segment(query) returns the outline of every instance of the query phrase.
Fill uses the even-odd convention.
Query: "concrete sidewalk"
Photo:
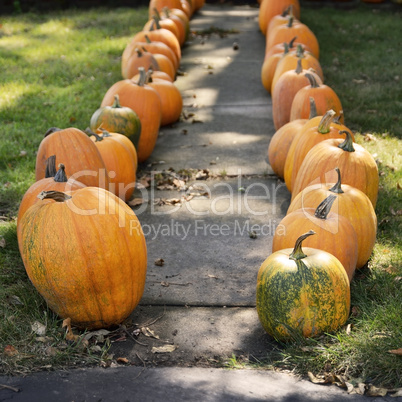
[[[224,33],[197,36],[183,48],[182,70],[185,74],[175,81],[184,99],[184,119],[171,127],[163,127],[153,154],[138,174],[144,187],[136,190],[135,197],[147,201],[134,208],[145,232],[148,250],[148,269],[146,287],[141,303],[126,323],[127,332],[116,332],[110,351],[114,359],[122,358],[125,363],[120,367],[71,370],[64,372],[44,372],[25,377],[0,378],[0,401],[160,401],[232,401],[236,400],[329,401],[358,401],[368,399],[358,395],[349,395],[339,387],[318,385],[283,372],[244,370],[227,370],[216,367],[235,356],[238,361],[244,359],[257,362],[280,348],[262,329],[255,308],[255,292],[257,273],[261,264],[270,253],[274,228],[285,214],[291,197],[283,183],[275,176],[266,160],[268,145],[274,131],[270,98],[261,83],[260,72],[264,56],[265,40],[258,28],[258,7],[208,4],[191,20],[191,29],[199,32],[207,30]],[[2,386],[17,387],[21,392]],[[161,354],[161,346],[169,347]]]

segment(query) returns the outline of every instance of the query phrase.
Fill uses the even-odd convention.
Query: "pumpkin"
[[[344,116],[341,102],[335,91],[329,86],[324,84],[320,84],[312,74],[306,75],[310,82],[310,84],[300,89],[294,97],[292,102],[290,119],[306,118],[309,114],[309,103],[307,102],[309,97],[313,97],[315,100],[318,115],[324,115],[327,111],[331,109],[335,111],[337,115],[341,115],[340,120],[344,124]]]
[[[308,46],[304,44],[297,41],[297,37],[294,37],[287,43],[289,51],[296,51],[299,45],[303,50],[303,51],[310,52],[311,54],[311,50],[308,47]],[[265,54],[265,58],[266,58],[275,53],[283,53],[284,51],[285,44],[286,42],[282,43],[279,43],[275,45],[270,48],[266,48]]]
[[[159,65],[156,59],[152,53],[142,50],[138,48],[135,48],[134,52],[131,54],[123,68],[123,63],[122,66],[122,77],[130,79],[136,74],[138,73],[138,68],[143,66],[146,70],[151,69],[156,70],[160,70]]]
[[[172,78],[166,73],[161,71],[152,71],[152,77],[154,78],[163,79],[168,81],[172,83],[174,82]],[[140,77],[140,74],[139,73],[132,77],[132,80],[137,83]],[[149,73],[148,71],[147,73]]]
[[[166,19],[171,20],[175,25],[177,29],[178,35],[177,35],[180,45],[183,46],[188,36],[189,32],[189,25],[188,18],[186,22],[183,18],[176,14],[170,12],[169,8],[165,7],[164,7],[159,15],[162,21]],[[156,13],[158,13],[157,10]]]
[[[379,185],[379,177],[377,165],[372,155],[362,146],[353,142],[353,135],[347,130],[342,130],[338,134],[346,134],[346,139],[329,139],[321,143],[314,146],[306,155],[302,163],[295,179],[292,194],[292,199],[301,191],[306,187],[317,182],[325,183],[329,181],[336,181],[336,177],[332,176],[334,174],[333,170],[337,167],[342,171],[342,175],[343,183],[351,185],[360,190],[367,195],[375,208],[377,200]]]
[[[154,28],[158,29],[162,29],[160,28],[166,29],[172,32],[176,37],[179,41],[180,45],[181,44],[180,35],[178,28],[174,22],[174,21],[169,18],[167,18],[161,19],[159,12],[156,10],[154,10],[155,14],[146,22],[143,28],[144,32]]]
[[[36,181],[45,178],[46,170],[45,163],[49,156],[56,155],[64,163],[67,177],[81,182],[87,186],[95,186],[107,189],[109,184],[108,173],[101,155],[95,145],[82,130],[71,128],[62,129],[51,127],[46,133],[39,146],[36,159],[35,174]]]
[[[265,35],[266,43],[267,44],[268,43],[267,39],[269,38],[270,34],[276,26],[287,24],[289,23],[290,18],[294,18],[293,13],[293,7],[294,6],[290,5],[289,6],[285,8],[281,14],[278,14],[272,17],[267,27],[267,30]],[[295,22],[299,22],[297,20],[297,18]]]
[[[319,249],[302,246],[303,240],[315,232],[309,231],[298,238],[293,249],[288,248],[274,252],[263,262],[258,271],[256,291],[256,306],[259,319],[263,327],[267,333],[278,340],[286,341],[294,339],[301,335],[305,337],[317,336],[325,332],[332,332],[344,325],[348,317],[350,308],[350,287],[346,272],[337,258],[331,254]]]
[[[314,77],[315,81],[317,85],[321,85],[324,80],[322,69],[319,62],[312,54],[308,52],[304,52],[302,47],[298,44],[296,51],[290,51],[279,61],[274,73],[272,80],[271,89],[271,94],[275,87],[276,83],[283,74],[288,71],[296,69],[298,61],[301,60],[302,69],[306,70],[310,69],[313,70],[309,74]],[[306,83],[305,87],[309,85],[310,81],[306,75]]]
[[[300,131],[294,139],[289,149],[285,163],[284,172],[285,183],[289,191],[293,192],[294,184],[297,175],[304,159],[308,152],[318,143],[333,138],[340,138],[341,136],[340,131],[345,127],[336,123],[333,125],[333,120],[335,116],[335,112],[333,110],[329,110],[322,116],[318,116],[308,122]],[[318,125],[313,124],[319,119],[320,121]]]
[[[162,110],[161,126],[169,125],[179,120],[182,112],[183,102],[181,94],[179,90],[175,85],[175,84],[163,79],[154,78],[151,70],[148,75],[147,84],[156,90],[161,98]]]
[[[319,58],[319,44],[317,38],[307,25],[300,22],[296,20],[292,17],[290,17],[288,23],[286,24],[277,25],[270,33],[268,39],[267,37],[266,49],[268,49],[275,45],[279,43],[288,42],[294,37],[296,36],[298,41],[307,45],[311,52],[314,57],[318,60]]]
[[[146,34],[143,41],[130,41],[125,48],[122,54],[122,58],[121,65],[122,71],[126,69],[128,59],[131,57],[136,48],[144,49],[148,52],[154,54],[162,54],[168,57],[170,61],[171,61],[176,71],[179,66],[179,61],[176,55],[172,49],[166,43],[159,41],[151,41]]]
[[[341,263],[347,274],[349,281],[351,281],[356,268],[358,256],[358,239],[354,228],[349,219],[337,213],[331,211],[332,205],[338,196],[331,194],[317,205],[317,203],[312,207],[306,207],[294,210],[283,218],[277,227],[273,237],[272,252],[291,247],[300,235],[310,228],[316,232],[317,236],[310,237],[303,242],[306,246],[323,250],[335,256]]]
[[[147,77],[144,69],[140,68],[140,78],[137,83],[132,80],[125,80],[119,81],[112,85],[105,94],[100,107],[102,107],[113,104],[114,96],[118,93],[121,105],[129,107],[135,111],[139,117],[141,122],[141,134],[137,149],[138,161],[143,162],[150,156],[156,144],[161,121],[161,100],[157,91],[145,83]]]
[[[314,74],[310,69],[304,69],[302,66],[302,59],[298,59],[296,69],[284,72],[279,78],[274,86],[272,86],[272,112],[275,129],[277,130],[290,121],[290,112],[293,99],[298,90],[309,84],[308,78],[306,76],[307,73]],[[318,74],[317,79],[319,80]]]
[[[183,11],[190,20],[192,13],[189,5],[190,4],[183,0],[150,0],[149,5],[149,18],[151,18],[155,11],[155,8],[158,12],[162,11],[164,7],[171,9],[175,8]]]
[[[107,328],[119,324],[130,315],[141,299],[145,283],[147,264],[147,255],[145,239],[139,222],[133,211],[124,202],[107,190],[93,187],[88,187],[75,191],[71,195],[55,191],[42,192],[38,197],[42,200],[54,200],[50,203],[41,201],[30,207],[25,213],[20,222],[21,229],[18,234],[18,244],[26,271],[30,280],[52,310],[62,318],[70,318],[73,325],[85,329]]]
[[[163,42],[172,49],[176,56],[179,63],[181,59],[181,47],[179,42],[176,36],[170,31],[164,28],[156,29],[153,27],[151,27],[151,30],[144,31],[144,30],[138,32],[132,37],[132,42],[141,41],[143,42],[147,36],[152,41]]]
[[[52,190],[68,192],[76,190],[80,188],[87,187],[82,183],[73,179],[68,179],[65,173],[65,166],[61,163],[60,163],[56,172],[56,155],[52,155],[47,159],[46,163],[45,178],[39,180],[32,184],[25,193],[21,201],[19,208],[17,221],[17,225],[28,208],[38,201],[37,195],[42,191],[48,190]]]
[[[166,56],[162,54],[154,54],[154,57],[159,67],[159,70],[169,75],[171,79],[173,82],[176,78],[176,70],[173,65],[170,59]]]
[[[271,139],[268,148],[268,160],[271,167],[275,174],[282,179],[284,178],[284,169],[287,155],[292,142],[299,132],[309,120],[307,119],[298,119],[287,123],[277,130]],[[310,120],[315,116],[314,98],[311,98],[312,105],[310,109],[311,113]]]
[[[338,179],[336,183],[321,183],[309,186],[303,189],[292,201],[288,209],[287,215],[299,209],[312,208],[318,203],[322,201],[330,194],[336,195],[336,199],[334,203],[333,208],[338,214],[347,218],[354,228],[357,236],[358,253],[356,267],[358,269],[362,268],[366,263],[370,257],[376,240],[377,222],[377,217],[370,199],[360,190],[352,186],[342,183],[340,170],[337,166],[335,169],[338,175]]]
[[[136,179],[137,160],[134,159],[130,149],[110,134],[101,136],[93,132],[89,135],[99,150],[101,154],[109,173],[109,179],[110,183],[109,187],[109,191],[116,195],[126,202],[130,199],[134,191]]]
[[[295,18],[300,20],[300,4],[298,0],[263,0],[260,5],[258,19],[260,31],[266,36],[268,26],[272,18],[277,15],[282,13],[285,9],[291,5],[293,6],[293,14]]]
[[[271,94],[272,86],[272,82],[275,72],[277,66],[279,62],[289,51],[289,46],[287,43],[283,43],[283,52],[271,52],[265,56],[261,69],[261,80],[262,84],[267,91]]]
[[[133,143],[135,147],[137,147],[141,132],[141,122],[137,114],[130,108],[121,106],[120,103],[118,93],[114,97],[114,101],[112,105],[98,108],[91,117],[90,122],[90,129],[95,132],[99,128],[125,135]]]

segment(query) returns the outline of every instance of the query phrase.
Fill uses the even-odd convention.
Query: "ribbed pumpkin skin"
[[[21,201],[19,208],[17,221],[18,225],[22,217],[29,207],[40,201],[37,197],[40,192],[45,191],[51,190],[64,192],[68,192],[73,191],[86,187],[84,184],[76,180],[69,180],[66,182],[56,182],[53,177],[47,177],[39,180],[32,184],[25,193]]]
[[[113,84],[106,93],[101,103],[101,107],[113,104],[114,95],[118,93],[121,105],[129,107],[135,111],[139,117],[141,122],[141,134],[137,149],[138,162],[143,162],[150,156],[156,144],[161,121],[161,100],[159,95],[156,90],[148,85],[141,86],[130,80],[123,80]]]
[[[370,257],[376,240],[377,222],[377,216],[370,200],[363,192],[353,186],[342,184],[343,193],[335,194],[337,197],[332,207],[334,211],[348,219],[354,228],[357,236],[358,252],[356,266],[357,269],[362,268],[366,263]],[[307,187],[296,196],[291,203],[286,214],[289,214],[299,209],[308,208],[313,208],[327,197],[333,193],[328,190],[333,187],[334,183],[329,184],[318,184]]]
[[[108,191],[91,187],[76,191],[69,200],[62,202],[40,202],[28,209],[22,219],[18,242],[23,261],[28,275],[33,284],[52,310],[62,318],[70,317],[73,325],[88,329],[106,328],[120,323],[130,314],[140,301],[144,289],[147,265],[146,243],[137,218],[134,213],[125,203]],[[80,209],[84,213],[77,213]]]
[[[288,258],[293,249],[284,249],[271,254],[262,264],[258,272],[256,293],[257,311],[261,323],[266,332],[276,339],[285,341],[292,339],[292,330],[300,331],[304,337],[311,337],[336,330],[344,324],[348,318],[350,306],[350,293],[349,282],[345,271],[340,262],[332,255],[323,251],[303,246],[303,252],[308,256],[302,260],[295,261]]]
[[[284,178],[284,170],[286,158],[290,147],[293,140],[297,134],[308,120],[306,119],[298,119],[285,124],[280,128],[276,131],[269,144],[268,149],[268,160],[275,174],[282,179]]]
[[[295,178],[292,193],[292,199],[307,186],[318,183],[323,183],[336,181],[334,169],[338,167],[342,173],[342,180],[344,184],[348,184],[357,188],[367,195],[375,208],[378,196],[379,182],[378,167],[373,157],[365,148],[353,142],[354,152],[349,152],[342,150],[337,146],[345,141],[342,139],[328,139],[314,146],[306,155]]]
[[[294,245],[298,237],[307,231],[311,229],[315,231],[317,235],[305,239],[303,243],[306,247],[316,248],[327,252],[335,256],[341,263],[347,274],[349,282],[352,280],[356,267],[358,255],[358,240],[354,228],[347,218],[334,212],[330,212],[325,219],[321,219],[314,216],[315,210],[320,203],[316,202],[313,208],[305,208],[295,210],[284,217],[276,228],[273,238],[272,247],[272,252],[291,247]],[[337,211],[333,205],[330,211]]]
[[[125,136],[131,140],[135,147],[137,147],[141,132],[141,122],[137,114],[130,108],[120,106],[120,104],[116,104],[116,99],[112,106],[107,106],[99,108],[94,112],[90,120],[90,129],[95,133],[99,127],[110,132],[119,133]]]
[[[126,202],[130,199],[134,191],[136,179],[137,160],[133,158],[132,150],[118,140],[114,137],[98,136],[102,139],[98,142],[93,135],[91,138],[99,150],[101,154],[109,173],[109,181],[110,179],[109,191],[116,195]]]
[[[148,84],[157,91],[161,99],[162,107],[162,111],[161,126],[169,125],[179,120],[180,116],[182,112],[183,102],[181,94],[178,88],[172,83],[162,79],[153,78]]]
[[[274,16],[282,13],[289,5],[293,5],[293,13],[296,18],[300,20],[300,4],[298,0],[263,0],[260,5],[259,12],[259,26],[262,33],[266,36],[267,29],[269,24],[271,20]]]
[[[144,67],[146,71],[150,69],[155,70],[161,70],[156,59],[152,53],[145,51],[138,51],[134,50],[131,55],[127,60],[124,66],[122,63],[122,77],[126,79],[131,79],[134,75],[138,73],[138,67]]]
[[[65,172],[68,177],[72,177],[81,182],[87,186],[97,186],[107,189],[109,184],[108,174],[103,160],[96,146],[85,133],[78,129],[74,128],[69,128],[51,133],[42,140],[39,146],[36,159],[35,176],[37,181],[45,177],[45,162],[50,155],[57,155],[58,160],[62,161],[66,168]]]
[[[294,184],[301,165],[308,152],[317,144],[332,138],[336,138],[340,139],[342,136],[339,131],[343,130],[345,126],[335,123],[330,123],[329,132],[325,133],[319,132],[319,126],[314,126],[312,121],[318,121],[320,117],[316,117],[307,122],[306,124],[295,137],[289,149],[284,168],[284,175],[285,183],[289,191],[293,192]],[[321,116],[322,120],[325,116]]]

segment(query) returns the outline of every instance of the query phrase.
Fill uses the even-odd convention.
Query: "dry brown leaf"
[[[364,141],[368,142],[369,141],[375,141],[377,140],[375,136],[372,134],[367,133],[367,134],[364,135]]]
[[[117,363],[125,364],[129,364],[130,363],[128,359],[124,357],[118,357],[116,360]]]
[[[72,330],[71,323],[71,318],[67,318],[65,319],[64,319],[62,324],[62,328],[65,328],[66,326],[66,340],[71,341],[77,341],[79,338],[79,336],[74,334]]]
[[[169,287],[169,282],[163,281],[161,282],[161,286],[168,287]]]
[[[366,394],[368,396],[386,396],[388,392],[388,390],[384,388],[378,388],[373,385],[369,384],[368,387]]]
[[[11,345],[7,345],[4,349],[4,354],[10,357],[17,355],[19,352]]]
[[[156,259],[154,262],[155,265],[158,266],[163,266],[164,264],[164,259],[162,258],[158,258],[160,259]]]
[[[346,327],[346,334],[349,335],[350,335],[352,327],[352,324],[349,323]]]
[[[389,395],[392,397],[402,397],[402,388],[398,388],[400,389],[394,389],[391,391],[389,392],[393,392]]]
[[[325,383],[325,379],[323,378],[316,377],[312,372],[308,372],[308,376],[311,382],[315,383],[316,384],[323,384]]]
[[[142,205],[142,204],[146,202],[144,199],[140,198],[134,198],[134,199],[128,202],[128,205],[133,207],[134,206]]]
[[[181,203],[181,199],[177,198],[171,198],[173,199],[169,199],[165,200],[165,203],[168,205],[174,205],[179,204]]]
[[[156,347],[152,347],[151,353],[170,353],[177,349],[177,346],[175,345],[162,345],[164,346]]]
[[[157,339],[160,339],[160,337],[153,331],[149,328],[147,327],[143,327],[142,326],[141,331],[145,336],[150,337]]]
[[[5,248],[6,246],[6,241],[4,237],[2,236],[0,236],[0,246],[1,248]]]
[[[174,178],[173,183],[176,187],[180,189],[181,188],[185,187],[186,184],[185,181],[184,181],[180,179],[175,179]]]
[[[388,351],[389,353],[397,355],[402,356],[402,348],[397,348],[399,349],[390,350]]]
[[[209,278],[219,279],[219,277],[215,275],[209,274],[208,275]]]

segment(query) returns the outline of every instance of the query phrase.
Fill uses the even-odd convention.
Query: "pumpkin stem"
[[[140,48],[135,48],[135,52],[136,52],[138,57],[142,57],[143,55],[143,50],[142,52]]]
[[[169,18],[171,13],[170,14],[170,10],[166,5],[162,10],[166,16],[167,17]]]
[[[334,111],[331,109],[325,113],[320,122],[317,128],[317,131],[322,134],[327,134],[330,130],[330,125],[333,121],[335,115],[335,111]]]
[[[343,110],[342,109],[339,113],[339,115],[338,115],[334,118],[333,122],[337,124],[342,124],[341,119],[344,114]]]
[[[341,177],[340,170],[337,166],[335,169],[338,175],[338,179],[334,186],[329,189],[331,192],[339,194],[344,193],[341,186]]]
[[[353,141],[352,136],[350,132],[346,130],[343,130],[339,131],[339,134],[346,134],[346,137],[345,141],[338,145],[338,148],[340,148],[345,151],[350,152],[355,152],[355,150],[353,146]]]
[[[161,19],[160,14],[157,8],[154,7],[153,10],[155,16],[156,14],[157,19],[159,20]]]
[[[152,43],[151,40],[148,35],[145,35],[146,42],[148,43]]]
[[[138,67],[139,75],[140,73],[139,79],[137,84],[140,86],[144,86],[146,82],[147,78],[147,73],[146,75],[145,68],[143,67]]]
[[[283,55],[287,55],[285,54],[289,53],[290,49],[288,43],[284,42],[284,50]]]
[[[310,110],[309,119],[311,119],[317,116],[317,110],[315,100],[313,97],[309,97],[310,106]]]
[[[288,45],[289,45],[289,48],[293,48],[295,40],[297,39],[297,36],[294,36],[296,37],[292,38]]]
[[[114,96],[114,102],[112,106],[112,108],[120,108],[122,107],[119,100],[119,96],[120,95],[116,94]]]
[[[50,190],[51,191],[43,191],[36,197],[42,200],[47,199],[52,199],[57,202],[63,202],[67,200],[72,198],[73,197],[63,192]]]
[[[56,127],[52,127],[48,129],[44,135],[44,137],[46,137],[51,134],[58,131],[61,131],[61,129]]]
[[[50,155],[46,161],[45,176],[45,178],[55,177],[56,173],[57,173],[56,168],[56,155],[52,155],[51,157]]]
[[[67,176],[65,172],[65,165],[61,163],[58,166],[59,169],[54,177],[54,181],[57,182],[67,182],[68,180]]]
[[[292,7],[291,5],[287,7],[286,7],[281,14],[281,17],[286,17],[290,12]]]
[[[302,64],[301,65],[302,61],[301,58],[298,58],[297,62],[297,66],[295,72],[295,73],[299,75],[301,72],[302,74],[303,69]]]
[[[85,133],[89,135],[90,136],[94,136],[96,140],[95,142],[98,142],[103,140],[103,138],[96,133],[94,132],[93,132],[89,127],[85,129]],[[103,130],[100,126],[99,129]]]
[[[298,44],[296,50],[296,55],[298,58],[302,58],[306,57],[304,55],[304,50],[301,44]]]
[[[334,202],[337,197],[338,196],[332,195],[330,195],[320,203],[315,211],[314,216],[317,218],[325,220],[326,219]]]
[[[288,28],[291,28],[293,24],[294,16],[292,16],[294,15],[290,16],[289,21],[287,25]]]
[[[102,138],[105,137],[112,137],[112,134],[111,136],[110,132],[103,128],[100,128],[100,129],[102,132]]]
[[[308,237],[317,233],[312,230],[308,231],[310,232],[305,233],[299,237],[296,241],[294,248],[292,252],[289,256],[289,259],[296,260],[296,261],[304,258],[308,256],[302,252],[302,242]]]
[[[319,84],[317,82],[316,78],[314,77],[315,76],[309,73],[305,73],[307,74],[305,75],[308,79],[310,83],[310,86],[313,88],[319,88]]]

